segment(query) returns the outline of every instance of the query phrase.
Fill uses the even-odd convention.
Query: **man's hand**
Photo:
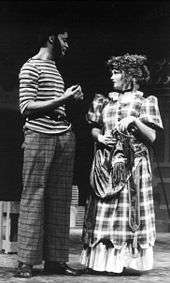
[[[66,99],[73,98],[75,100],[81,100],[83,99],[83,95],[82,90],[80,85],[74,85],[66,89],[64,96]]]
[[[80,85],[78,85],[76,91],[75,96],[74,94],[74,99],[77,100],[83,100],[84,96],[84,94],[83,93]]]

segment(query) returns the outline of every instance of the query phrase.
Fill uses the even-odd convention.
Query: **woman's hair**
[[[127,77],[131,77],[135,79],[137,83],[146,82],[148,82],[150,78],[150,73],[145,63],[147,61],[147,57],[144,55],[131,55],[128,53],[121,56],[113,56],[108,59],[107,64],[110,70],[115,69],[126,72],[125,73],[126,78]]]

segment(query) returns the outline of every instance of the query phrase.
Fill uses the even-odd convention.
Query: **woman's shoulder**
[[[106,96],[102,94],[97,92],[96,94],[95,92],[94,99],[98,99],[103,100],[108,98]]]
[[[108,98],[104,95],[100,93],[96,93],[94,96],[93,103],[103,104],[104,103],[108,101]]]
[[[153,95],[150,95],[146,97],[143,97],[144,101],[144,103],[153,104],[154,105],[158,103],[158,98],[157,97]]]

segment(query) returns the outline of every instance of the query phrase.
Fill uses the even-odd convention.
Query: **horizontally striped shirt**
[[[53,99],[56,97],[61,97],[64,93],[64,82],[58,70],[57,69],[54,61],[50,60],[35,59],[31,58],[23,65],[20,71],[19,78],[19,104],[22,115],[30,102],[35,101],[45,101]],[[56,134],[64,132],[68,130],[71,126],[66,117],[65,106],[66,105],[62,105],[53,110],[47,115],[45,114],[40,117],[27,117],[25,123],[24,128],[30,129],[35,131],[50,134]]]

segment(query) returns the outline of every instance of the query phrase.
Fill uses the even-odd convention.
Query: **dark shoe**
[[[24,278],[31,278],[32,276],[32,265],[23,263],[21,262],[19,262],[18,267],[16,272],[15,277]]]
[[[96,271],[92,269],[87,267],[87,268],[82,269],[82,274],[87,275],[85,274],[90,275],[103,275],[106,273],[104,272]]]
[[[92,274],[93,271],[89,268],[86,268],[82,269],[82,274]]]
[[[46,261],[44,268],[45,273],[48,274],[58,274],[70,276],[78,276],[82,273],[78,270],[76,270],[68,266],[64,263],[47,262]]]

